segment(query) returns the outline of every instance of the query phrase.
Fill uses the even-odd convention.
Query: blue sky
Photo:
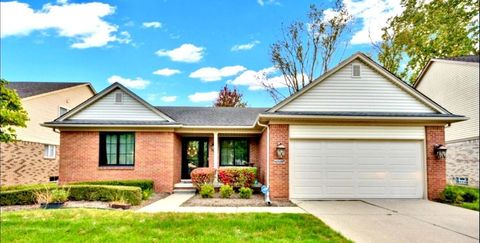
[[[273,70],[269,55],[269,45],[281,38],[281,25],[296,20],[304,20],[311,2],[328,9],[332,2],[322,1],[251,0],[226,1],[222,0],[188,1],[184,0],[144,1],[93,1],[1,1],[1,78],[13,81],[90,81],[98,92],[108,86],[110,82],[119,81],[154,105],[182,105],[209,106],[213,97],[227,82],[241,90],[249,106],[262,107],[274,105],[273,101],[252,77],[261,72],[277,75]],[[371,40],[378,40],[381,28],[389,17],[402,11],[397,0],[343,0],[354,18],[339,50],[333,61],[332,66],[357,51],[372,53]]]

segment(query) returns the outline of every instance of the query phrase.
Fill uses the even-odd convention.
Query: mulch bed
[[[102,209],[119,210],[123,209],[114,209],[110,208],[110,202],[92,201],[69,201],[64,204],[63,208],[89,208]],[[33,205],[21,205],[1,206],[0,209],[1,212],[28,210],[39,209],[40,207],[38,203]],[[155,193],[147,200],[142,201],[140,205],[133,206],[128,210],[135,210],[143,207],[155,202],[168,196],[168,193]]]
[[[264,199],[264,194],[253,194],[250,199],[241,199],[238,194],[231,195],[233,196],[227,199],[221,198],[219,193],[215,193],[214,198],[203,198],[198,194],[191,198],[181,205],[181,207],[201,206],[208,207],[270,207],[265,204]],[[271,207],[291,207],[296,205],[289,201],[272,201]]]

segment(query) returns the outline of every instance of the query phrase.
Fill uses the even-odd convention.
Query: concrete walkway
[[[194,213],[245,213],[254,212],[277,213],[306,213],[304,210],[298,207],[180,207],[183,203],[195,195],[196,194],[185,193],[173,194],[167,197],[157,201],[145,207],[138,209],[137,212],[155,213],[162,212],[171,212]]]
[[[356,242],[475,242],[479,242],[479,213],[475,211],[425,200],[372,199],[360,201],[296,201],[297,205],[320,219],[346,237]]]

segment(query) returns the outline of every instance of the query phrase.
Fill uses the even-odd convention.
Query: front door
[[[208,138],[184,138],[182,144],[182,179],[190,179],[190,174],[193,169],[201,167],[208,167]]]

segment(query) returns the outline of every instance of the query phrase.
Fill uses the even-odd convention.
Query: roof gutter
[[[464,121],[470,119],[467,117],[411,117],[407,116],[403,117],[397,117],[375,116],[343,116],[321,115],[299,115],[277,114],[260,114],[259,117],[262,118],[278,118],[301,119],[319,119],[340,120],[351,119],[358,120],[373,120],[371,119],[380,120],[410,120],[433,121],[438,121],[455,122]]]

